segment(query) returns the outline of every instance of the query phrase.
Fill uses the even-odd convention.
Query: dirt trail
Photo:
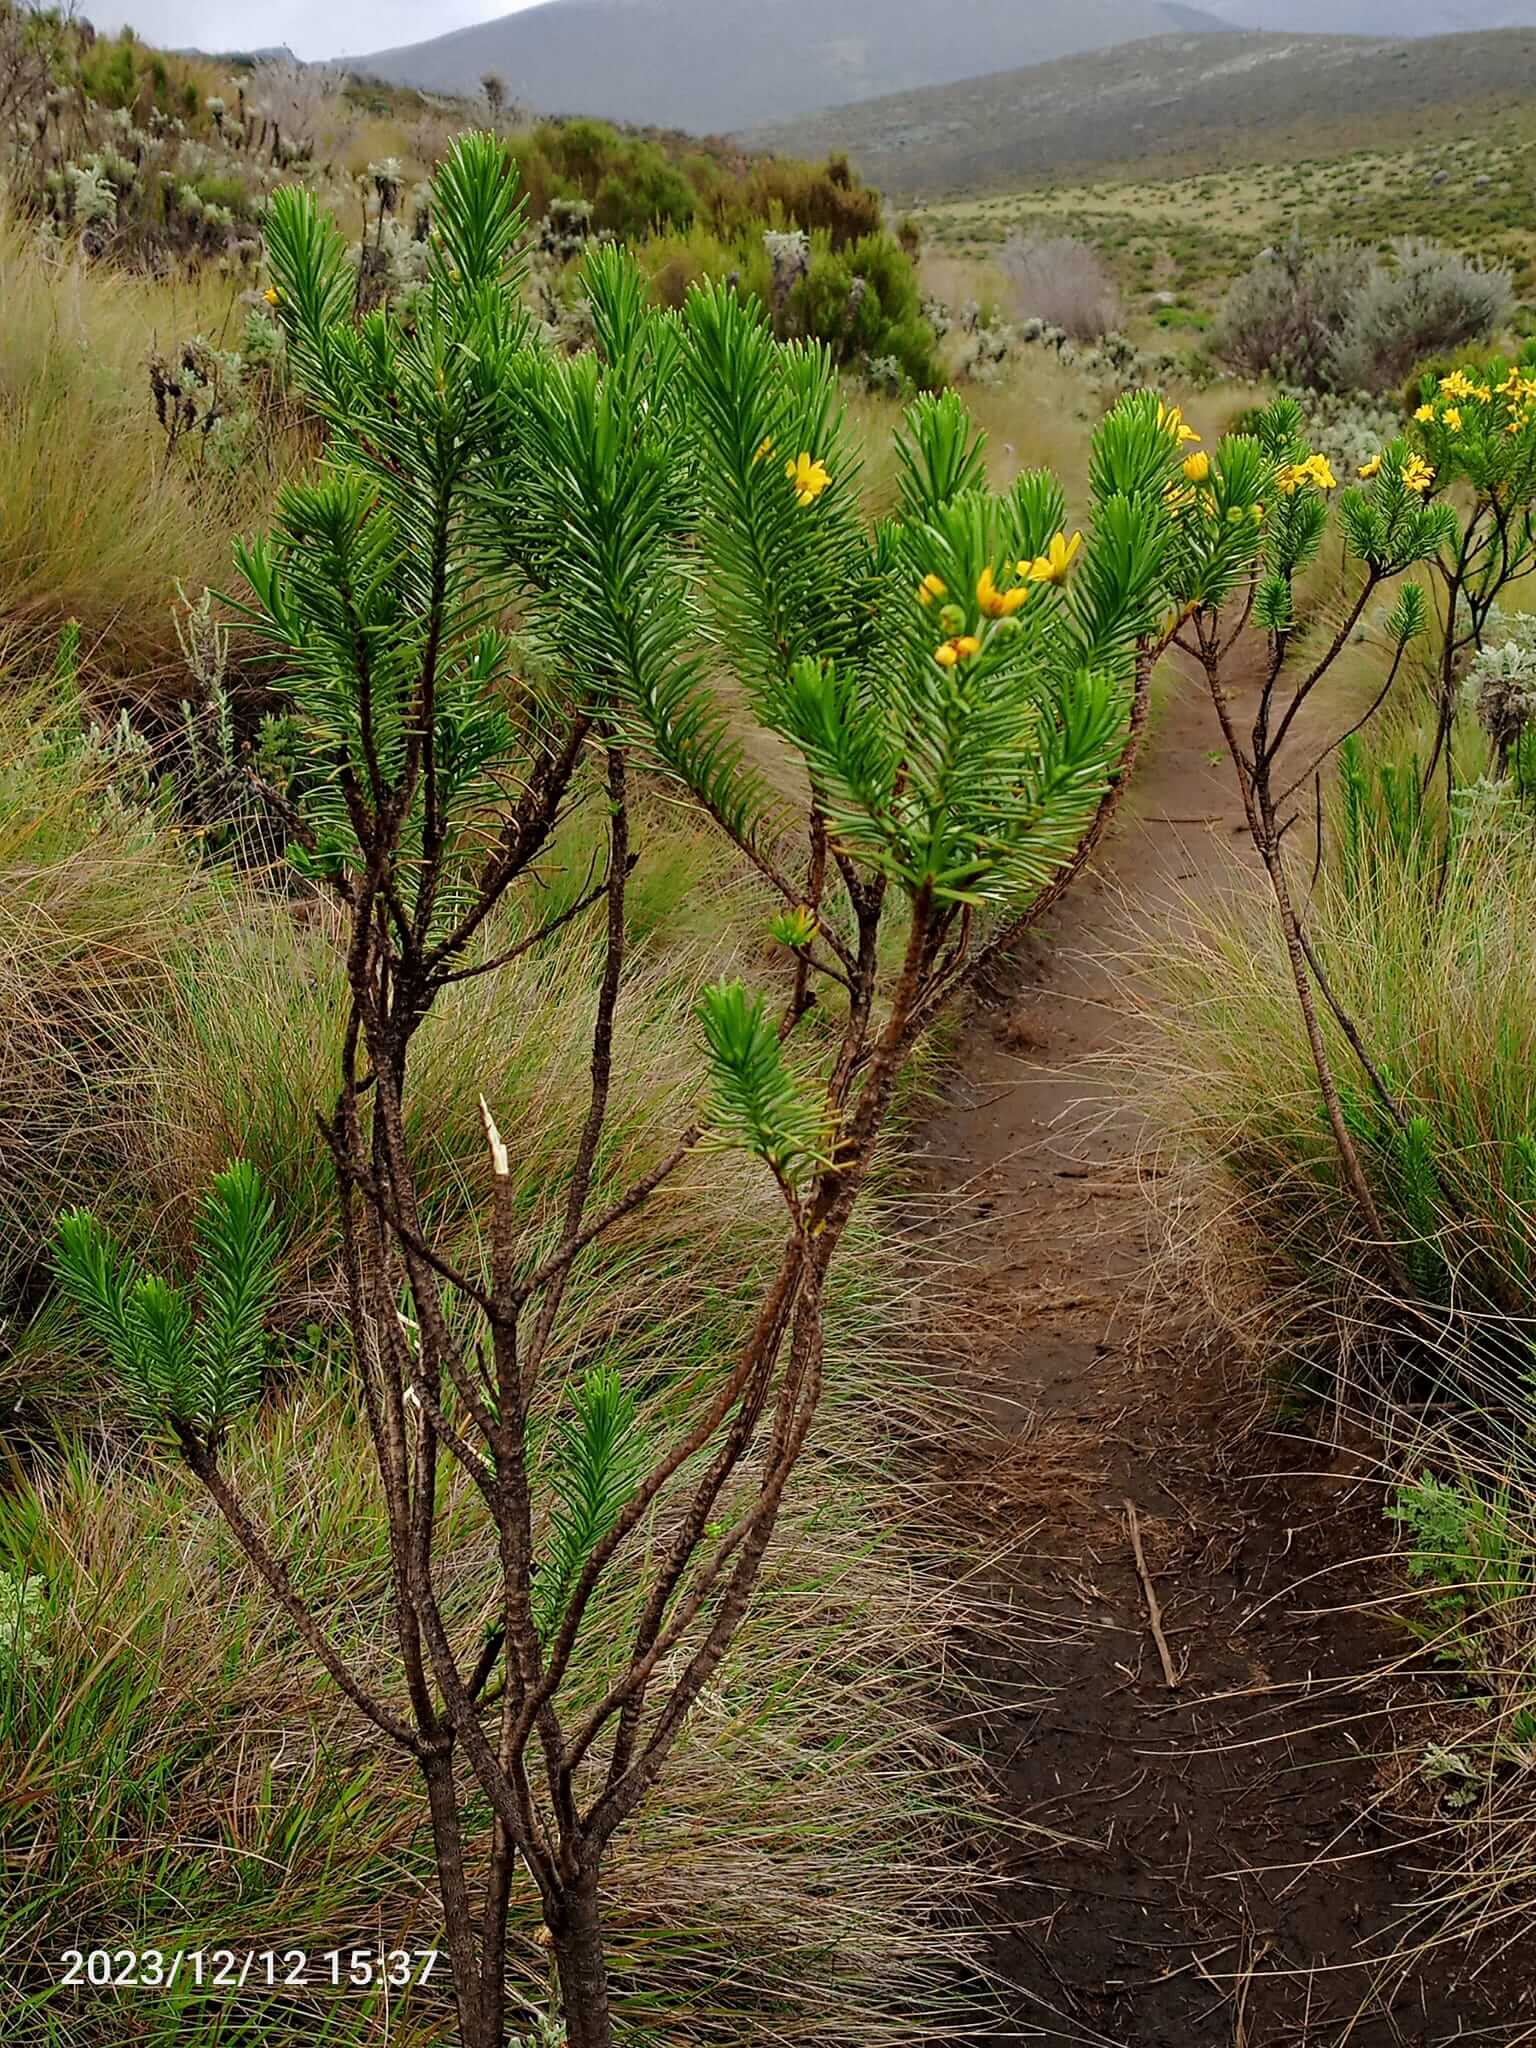
[[[998,1415],[1017,1450],[1000,1471],[1018,1550],[1006,1591],[1015,1656],[997,1676],[1018,1702],[989,1726],[1009,1818],[1068,1838],[1058,1847],[1034,1838],[1013,1852],[995,1960],[1017,1987],[1015,2021],[1023,2038],[1116,2043],[1121,2048],[1358,2048],[1520,2039],[1535,2017],[1530,1980],[1505,1967],[1478,1979],[1448,1954],[1380,1988],[1361,1956],[1413,1896],[1422,1856],[1380,1820],[1359,1821],[1376,1792],[1395,1688],[1354,1678],[1404,1650],[1389,1622],[1323,1612],[1384,1591],[1381,1573],[1349,1562],[1382,1548],[1379,1502],[1348,1459],[1244,1428],[1254,1404],[1196,1307],[1151,1297],[1152,1211],[1134,1169],[1145,1132],[1122,1078],[1090,1056],[1135,1045],[1121,961],[1129,939],[1189,897],[1232,886],[1240,816],[1207,705],[1190,685],[1162,710],[1124,817],[1095,873],[1077,887],[1000,1002],[978,1008],[965,1029],[953,1088],[928,1130],[920,1168],[976,1270],[967,1280],[998,1336],[990,1362]],[[1160,1666],[1128,1531],[1125,1500],[1132,1499],[1180,1686],[1170,1691]]]

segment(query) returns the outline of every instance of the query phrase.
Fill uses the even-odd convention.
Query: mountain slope
[[[802,155],[844,149],[864,175],[892,195],[920,198],[1183,152],[1209,168],[1224,158],[1256,160],[1287,137],[1353,125],[1365,147],[1370,126],[1393,117],[1414,119],[1444,108],[1484,108],[1526,99],[1536,90],[1536,30],[1518,29],[1421,40],[1269,35],[1244,32],[1175,36],[866,102],[751,132],[753,145]]]
[[[1446,36],[1536,25],[1536,0],[1213,0],[1211,11],[1233,26],[1273,32],[1373,36],[1396,39]]]
[[[541,111],[594,114],[641,124],[719,133],[794,117],[810,110],[1161,34],[1222,25],[1186,0],[953,0],[937,6],[932,0],[550,0],[503,19],[348,62],[354,72],[428,89],[474,93],[487,70],[501,75],[512,97]]]

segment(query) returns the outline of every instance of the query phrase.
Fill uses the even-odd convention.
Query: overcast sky
[[[127,21],[146,40],[167,48],[196,47],[213,51],[286,45],[308,60],[371,52],[420,40],[510,13],[536,0],[111,0],[111,4],[86,2],[79,10],[104,29],[115,29]]]

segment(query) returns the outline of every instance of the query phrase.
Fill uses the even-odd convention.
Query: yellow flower
[[[263,293],[263,297],[269,306],[275,307],[280,303],[281,295],[276,285],[269,285]]]
[[[832,479],[829,471],[807,452],[802,452],[796,459],[787,463],[785,474],[793,486],[800,506],[809,507],[830,486]]]
[[[1000,592],[996,586],[992,570],[989,565],[982,572],[977,585],[977,602],[982,612],[991,618],[998,619],[1012,616],[1023,606],[1029,595],[1029,586],[1026,582],[1006,592]]]
[[[1277,484],[1284,495],[1294,495],[1301,485],[1311,483],[1323,492],[1336,488],[1337,481],[1326,458],[1320,454],[1312,454],[1298,463],[1289,465],[1280,472]]]
[[[1181,409],[1177,406],[1169,407],[1159,401],[1158,428],[1173,435],[1179,445],[1198,442],[1202,437],[1184,421]]]
[[[1417,408],[1413,416],[1415,421],[1421,423],[1427,423],[1433,420],[1435,416],[1433,404],[1426,403]]]
[[[1019,576],[1029,582],[1063,583],[1070,568],[1082,546],[1082,536],[1079,531],[1068,540],[1064,533],[1058,533],[1050,542],[1046,553],[1027,563],[1018,564]]]
[[[1382,456],[1380,451],[1359,467],[1358,474],[1362,480],[1375,477],[1380,471],[1382,467]]]
[[[1447,408],[1443,416],[1444,424],[1453,432],[1460,432],[1463,423],[1461,411],[1455,405]]]
[[[1182,473],[1191,484],[1202,484],[1209,476],[1211,467],[1209,455],[1204,452],[1196,452],[1185,459],[1182,465]]]
[[[1463,399],[1473,395],[1474,388],[1467,376],[1459,369],[1440,379],[1439,389],[1443,395],[1452,399]]]
[[[947,586],[935,573],[928,573],[921,581],[918,591],[919,600],[923,605],[928,606],[947,595]]]
[[[1470,394],[1481,402],[1486,403],[1491,400],[1492,392],[1486,384],[1473,386]]]
[[[942,644],[935,652],[935,658],[941,666],[951,670],[960,662],[971,658],[981,651],[981,640],[975,635],[963,635],[951,639]]]
[[[1427,491],[1434,482],[1434,474],[1427,463],[1418,455],[1409,458],[1402,469],[1402,482],[1408,490],[1421,494]]]
[[[775,453],[773,438],[769,436],[764,438],[755,452],[754,462],[760,463],[770,458]]]

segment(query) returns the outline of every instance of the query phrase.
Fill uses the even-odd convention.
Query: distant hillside
[[[1438,37],[1536,25],[1536,0],[1213,0],[1211,11],[1235,26],[1273,32],[1401,38]]]
[[[802,155],[844,149],[868,179],[898,197],[926,197],[1138,160],[1185,155],[1212,166],[1226,155],[1265,156],[1265,139],[1446,107],[1470,109],[1528,99],[1536,87],[1536,30],[1518,29],[1408,41],[1227,32],[1175,36],[890,96],[750,132],[753,145]]]
[[[474,94],[487,70],[500,74],[513,98],[542,112],[592,114],[643,125],[721,133],[796,117],[816,108],[951,81],[980,68],[1015,66],[1166,33],[1221,28],[1214,16],[1180,0],[932,0],[547,0],[547,4],[417,44],[347,61],[356,73],[428,89]]]

